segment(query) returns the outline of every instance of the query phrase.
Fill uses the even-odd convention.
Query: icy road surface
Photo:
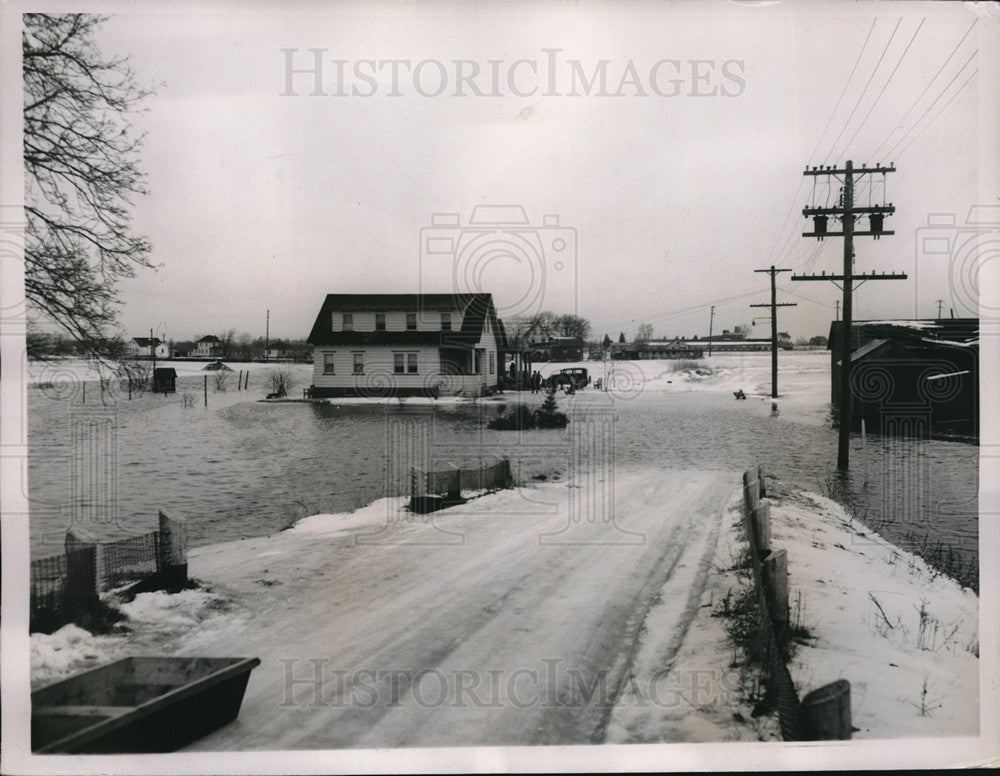
[[[190,747],[201,750],[352,748],[459,745],[599,743],[631,657],[645,614],[666,582],[676,576],[704,585],[704,569],[712,557],[725,504],[740,480],[737,472],[645,470],[614,474],[615,520],[568,521],[572,501],[596,492],[594,482],[551,483],[484,496],[456,509],[436,513],[430,524],[396,509],[400,500],[376,502],[365,515],[316,516],[279,535],[202,548],[192,553],[190,574],[239,602],[211,628],[187,634],[176,643],[178,653],[259,657],[263,663],[252,674],[238,720]],[[682,612],[689,596],[676,602]]]

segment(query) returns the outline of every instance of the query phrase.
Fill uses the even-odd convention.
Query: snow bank
[[[119,636],[96,636],[74,624],[69,624],[50,634],[36,633],[31,635],[30,644],[31,677],[33,689],[79,672],[109,662],[119,656],[126,643]]]
[[[846,678],[851,684],[853,722],[856,738],[913,737],[978,734],[979,727],[979,600],[975,593],[927,565],[922,559],[891,544],[849,516],[837,503],[812,493],[794,493],[780,497],[772,509],[773,546],[787,549],[792,615],[812,636],[799,646],[790,669],[801,695],[837,679]]]

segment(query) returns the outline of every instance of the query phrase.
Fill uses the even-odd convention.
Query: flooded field
[[[255,374],[249,391],[235,390],[235,375],[225,391],[210,389],[205,407],[203,375],[180,373],[177,394],[119,398],[101,404],[95,383],[84,404],[80,392],[29,386],[29,484],[32,556],[59,553],[68,526],[107,540],[153,529],[159,511],[188,517],[191,543],[197,545],[272,533],[311,513],[348,511],[382,496],[407,492],[410,465],[444,468],[509,455],[520,479],[571,475],[574,470],[599,466],[610,472],[652,466],[668,469],[741,469],[758,462],[786,483],[835,497],[892,541],[914,550],[952,552],[969,569],[978,564],[977,446],[949,441],[855,438],[850,477],[836,477],[836,431],[827,424],[791,411],[772,416],[770,401],[736,401],[725,391],[648,391],[630,401],[589,390],[559,401],[576,419],[563,431],[502,432],[486,430],[486,421],[497,412],[497,402],[420,404],[412,401],[381,404],[262,403],[262,378]],[[417,452],[398,443],[400,430],[417,423],[430,430]],[[308,383],[308,368],[296,366],[299,384]]]

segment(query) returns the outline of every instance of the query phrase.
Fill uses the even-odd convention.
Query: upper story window
[[[386,320],[385,313],[375,313],[375,331],[386,331]]]
[[[450,312],[441,312],[441,330],[452,330],[452,317]]]
[[[352,313],[343,313],[342,320],[342,325],[343,331],[353,331],[353,324],[354,322]]]
[[[406,330],[417,330],[417,318],[416,313],[406,313]]]

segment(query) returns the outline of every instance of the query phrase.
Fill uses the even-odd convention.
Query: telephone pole
[[[942,312],[943,300],[939,298],[936,302],[938,310],[937,318],[940,320],[942,317]]]
[[[890,203],[856,206],[854,195],[855,177],[879,174],[883,175],[883,201],[885,190],[884,181],[886,173],[895,172],[895,165],[855,168],[849,159],[844,167],[806,168],[803,175],[816,177],[823,176],[835,178],[843,183],[841,202],[835,207],[804,207],[803,217],[814,219],[814,231],[802,233],[804,237],[815,237],[820,240],[828,236],[840,236],[844,238],[843,273],[839,275],[814,275],[792,276],[792,281],[831,281],[843,284],[843,321],[841,325],[841,352],[838,406],[838,470],[846,471],[849,467],[849,448],[852,423],[852,401],[850,381],[852,345],[852,296],[856,279],[859,285],[869,280],[902,280],[907,278],[906,273],[854,273],[854,259],[853,240],[854,236],[870,236],[875,239],[895,232],[883,230],[884,216],[893,214],[896,208]],[[828,232],[827,223],[830,216],[841,220],[843,230],[839,232]],[[866,214],[869,220],[869,231],[855,230],[855,219]]]
[[[268,362],[269,358],[269,308],[266,312],[266,326],[265,343],[265,347],[264,360]]]
[[[839,299],[835,301],[835,321],[839,322],[840,318],[840,305],[841,303]]]
[[[708,352],[708,356],[712,356],[712,335],[714,318],[714,314],[715,306],[713,305],[710,310],[710,324],[709,337]]]
[[[778,364],[777,360],[778,354],[777,307],[797,306],[797,303],[776,303],[776,274],[782,272],[791,272],[791,269],[776,269],[773,264],[769,269],[758,269],[753,272],[762,272],[770,274],[771,296],[771,303],[751,304],[750,307],[771,307],[771,366],[772,398],[778,398],[777,382]]]

